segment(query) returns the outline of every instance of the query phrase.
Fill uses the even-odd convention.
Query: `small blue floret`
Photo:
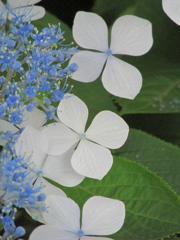
[[[112,55],[112,50],[108,49],[106,52],[106,53],[108,56]]]

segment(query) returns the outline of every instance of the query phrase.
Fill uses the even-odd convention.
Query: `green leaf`
[[[180,112],[180,99],[179,95],[180,87],[180,71],[179,67],[175,64],[168,63],[164,63],[158,56],[156,59],[158,62],[158,66],[150,63],[152,63],[155,61],[155,57],[149,58],[150,59],[143,57],[140,62],[129,60],[127,62],[131,63],[139,69],[143,76],[143,84],[142,88],[140,92],[133,101],[131,100],[117,98],[112,96],[112,98],[117,105],[122,108],[120,114],[139,113],[175,113]],[[149,66],[149,69],[146,67]]]
[[[72,188],[62,188],[70,198],[74,199],[81,207],[87,199],[95,195],[99,195],[121,200],[125,203],[126,209],[126,217],[124,225],[120,231],[112,236],[113,239],[118,240],[120,239],[127,240],[131,239],[136,240],[145,240],[161,238],[179,231],[180,229],[180,203],[179,199],[169,186],[164,182],[160,178],[145,167],[138,163],[119,157],[114,157],[114,161],[112,169],[109,172],[101,181],[86,178],[80,185]]]
[[[180,195],[180,167],[179,169],[180,163],[180,149],[173,145],[165,142],[144,132],[138,131],[140,130],[135,130],[131,129],[129,135],[127,142],[120,149],[114,153],[119,156],[128,158],[137,162],[141,163],[160,176],[165,181]]]

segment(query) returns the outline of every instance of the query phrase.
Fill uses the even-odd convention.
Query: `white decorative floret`
[[[108,29],[106,23],[101,17],[94,13],[83,12],[79,11],[75,16],[73,28],[73,37],[78,45],[86,49],[96,50],[96,52],[83,50],[76,53],[70,60],[70,64],[74,62],[78,64],[78,70],[73,74],[72,79],[84,82],[91,82],[97,79],[101,73],[104,66],[104,70],[102,74],[102,81],[103,85],[107,91],[116,96],[125,98],[132,99],[139,93],[142,85],[142,76],[138,69],[113,55],[119,54],[124,55],[139,56],[144,54],[149,51],[153,43],[152,34],[152,27],[149,21],[132,15],[128,15],[118,18],[112,26],[110,47],[108,44]]]

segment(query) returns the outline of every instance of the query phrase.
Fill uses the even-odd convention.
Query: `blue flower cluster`
[[[69,87],[67,82],[69,77],[77,70],[78,66],[74,63],[68,66],[66,64],[73,54],[78,51],[76,47],[72,47],[72,44],[66,45],[63,44],[64,40],[60,25],[53,25],[43,29],[39,32],[33,24],[26,20],[25,15],[17,16],[15,14],[11,21],[0,18],[0,115],[0,119],[5,120],[14,125],[22,124],[25,109],[30,112],[36,107],[40,106],[46,114],[47,120],[55,118],[55,110],[54,103],[63,99],[66,93],[72,91],[72,86]],[[30,162],[30,157],[17,156],[15,150],[15,145],[18,138],[23,129],[17,130],[16,134],[9,131],[3,132],[0,127],[0,138],[5,144],[0,153],[0,221],[4,228],[4,232],[0,239],[5,240],[11,240],[18,239],[25,234],[24,228],[19,226],[17,228],[14,221],[17,210],[16,208],[25,208],[26,210],[45,211],[44,201],[46,197],[41,191],[43,187],[41,183],[35,184],[35,177],[40,173],[37,173]]]
[[[21,208],[30,209],[34,209],[38,211],[45,211],[45,206],[41,203],[46,199],[45,194],[41,193],[40,192],[43,186],[37,186],[33,185],[34,179],[36,173],[29,162],[30,159],[25,158],[17,156],[14,149],[14,146],[18,137],[18,133],[13,135],[11,131],[8,131],[0,136],[2,139],[7,142],[0,154],[0,208],[1,212],[0,219],[4,227],[4,233],[1,239],[15,239],[20,236],[24,235],[25,231],[22,227],[16,227],[14,223],[15,213],[16,215],[16,209],[14,206]]]
[[[44,28],[40,33],[33,24],[25,21],[24,16],[15,16],[8,25],[4,22],[0,20],[0,69],[3,74],[0,78],[0,84],[1,90],[0,95],[2,100],[6,95],[6,99],[1,103],[0,110],[0,118],[6,119],[13,124],[20,124],[23,120],[23,113],[22,106],[27,105],[26,110],[31,111],[41,102],[41,107],[43,107],[47,115],[47,119],[50,119],[54,117],[54,109],[51,102],[63,100],[65,93],[72,91],[72,86],[69,87],[67,83],[67,78],[73,74],[78,68],[77,64],[73,63],[69,66],[63,67],[68,59],[70,59],[73,54],[78,51],[76,47],[72,47],[71,44],[67,45],[62,44],[64,43],[63,33],[59,25],[49,25],[49,28]]]

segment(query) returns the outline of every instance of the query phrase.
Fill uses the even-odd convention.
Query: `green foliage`
[[[174,145],[170,144],[158,139],[157,138],[146,133],[138,130],[131,129],[128,139],[124,146],[114,153],[118,156],[128,158],[144,165],[160,176],[165,181],[176,191],[179,196],[180,194],[180,169],[176,166],[180,166],[180,149]]]
[[[180,202],[178,198],[171,188],[156,175],[145,167],[138,163],[119,157],[114,157],[113,167],[105,177],[100,181],[86,178],[80,185],[72,188],[64,188],[63,190],[67,193],[68,197],[73,198],[81,207],[88,198],[95,195],[99,195],[122,200],[125,204],[126,208],[126,216],[125,223],[120,231],[111,237],[116,240],[122,239],[144,240],[160,238],[167,236],[176,232],[179,230]]]

